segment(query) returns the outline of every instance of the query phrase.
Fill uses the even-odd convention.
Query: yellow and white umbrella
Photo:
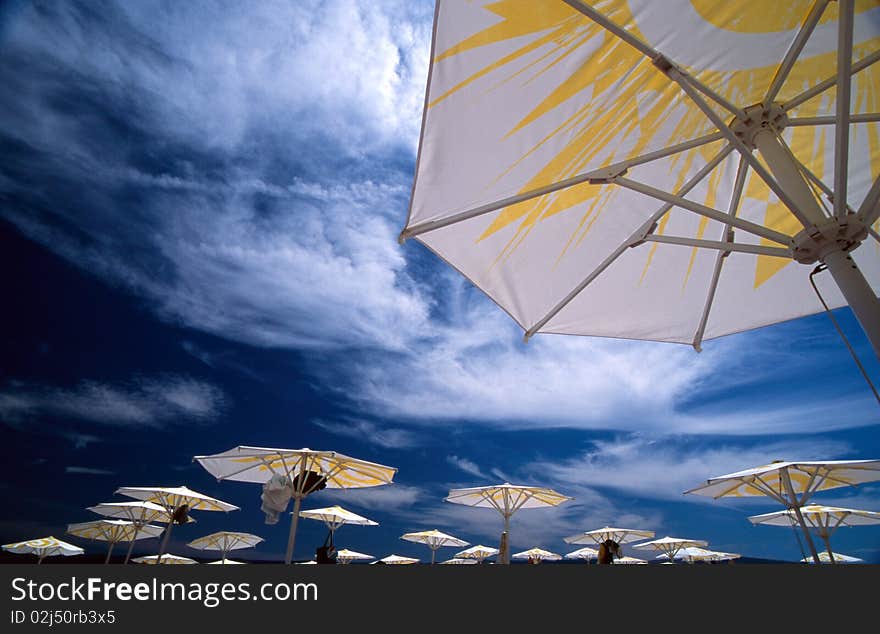
[[[374,564],[399,565],[406,565],[417,564],[419,563],[419,559],[393,554],[371,563]]]
[[[742,555],[735,553],[728,553],[720,551],[716,551],[694,546],[681,548],[674,556],[673,559],[678,559],[686,561],[689,563],[700,562],[710,562],[727,561],[740,558]],[[661,554],[656,557],[669,560],[669,557],[665,554]]]
[[[461,551],[455,554],[455,558],[466,558],[475,560],[478,563],[482,563],[486,558],[495,556],[499,554],[499,550],[498,549],[482,545],[476,545]]]
[[[455,557],[450,559],[440,562],[440,564],[447,565],[477,565],[478,563],[476,559],[470,558],[463,558]]]
[[[533,563],[540,563],[546,560],[549,561],[554,561],[562,559],[561,555],[536,547],[534,548],[514,554],[511,556],[516,559],[526,559]]]
[[[442,532],[436,529],[425,531],[407,533],[401,536],[401,539],[412,542],[425,544],[431,549],[431,564],[435,562],[436,551],[442,547],[456,547],[469,546],[468,542]]]
[[[309,519],[313,519],[323,521],[332,534],[340,527],[345,524],[349,524],[365,526],[377,526],[379,523],[347,510],[338,505],[330,507],[300,511],[300,517]]]
[[[818,561],[818,554],[800,510],[815,492],[880,480],[880,460],[849,460],[790,462],[778,460],[773,463],[709,479],[705,484],[685,492],[685,494],[697,494],[714,498],[768,496],[793,511],[802,530],[814,561]]]
[[[801,507],[800,512],[807,526],[815,531],[823,539],[830,562],[834,562],[830,541],[832,535],[840,526],[860,526],[880,524],[880,513],[876,512],[813,504]],[[793,508],[781,511],[748,517],[753,524],[759,524],[794,527],[798,525],[798,520]]]
[[[115,545],[120,542],[133,542],[138,539],[150,538],[159,536],[163,531],[163,527],[146,524],[138,524],[128,520],[117,519],[110,520],[106,519],[68,525],[67,533],[75,536],[93,540],[108,542],[109,546],[104,564],[108,564]]]
[[[479,287],[523,328],[527,339],[537,333],[558,333],[685,343],[698,349],[705,340],[819,312],[824,308],[809,284],[816,263],[829,269],[834,282],[818,277],[823,300],[830,308],[849,304],[880,357],[880,234],[880,147],[875,87],[880,79],[880,7],[872,2],[792,0],[778,11],[763,0],[731,0],[727,2],[594,0],[438,0],[415,180],[408,216],[400,241],[414,237]]]
[[[18,554],[33,554],[38,557],[37,564],[41,564],[45,557],[62,555],[63,556],[69,556],[82,555],[85,551],[79,547],[58,539],[52,536],[15,543],[2,545],[2,549],[6,551]]]
[[[246,563],[244,562],[238,561],[225,558],[225,559],[207,562],[208,565],[242,565]]]
[[[158,555],[164,554],[171,534],[174,523],[188,523],[189,512],[195,510],[231,512],[239,509],[239,507],[204,494],[192,490],[184,486],[176,487],[121,487],[116,490],[116,494],[124,495],[140,500],[154,503],[163,507],[173,520],[167,524]],[[165,563],[161,559],[159,563]]]
[[[708,543],[702,540],[698,540],[666,536],[659,539],[634,545],[632,548],[659,551],[671,561],[675,559],[677,553],[684,548],[693,547],[706,547]]]
[[[615,565],[621,564],[624,565],[646,565],[648,562],[642,559],[626,556],[622,557],[616,558],[611,562]]]
[[[833,556],[829,556],[828,552],[823,552],[819,554],[820,563],[859,563],[864,561],[862,559],[851,556],[838,553],[833,553]],[[810,558],[805,558],[800,560],[801,563],[815,563],[815,561]]]
[[[549,488],[502,483],[504,484],[451,490],[445,500],[452,503],[481,508],[492,508],[501,513],[504,521],[500,552],[497,561],[501,564],[510,564],[509,539],[509,525],[510,517],[520,509],[543,508],[553,507],[572,499]]]
[[[132,522],[139,526],[143,526],[151,522],[171,523],[172,519],[171,515],[164,507],[154,503],[138,500],[139,501],[101,503],[86,509],[101,515],[118,519],[124,519]],[[137,537],[136,531],[135,540],[131,541],[123,563],[128,563]],[[196,522],[193,518],[187,516],[187,522]]]
[[[337,552],[337,562],[340,564],[348,564],[356,560],[363,560],[374,559],[374,557],[370,555],[347,549],[342,549]]]
[[[188,544],[189,547],[200,550],[216,550],[221,552],[221,562],[225,562],[229,551],[253,547],[265,540],[263,538],[253,534],[239,532],[225,531],[220,531],[194,540]]]
[[[142,564],[148,564],[152,565],[159,564],[165,565],[169,564],[174,565],[186,565],[197,564],[198,562],[193,559],[168,553],[160,555],[150,555],[136,558],[131,561]]]
[[[598,558],[598,550],[588,547],[583,547],[579,549],[566,554],[563,558],[568,559],[581,559],[588,562]]]
[[[564,538],[565,542],[571,544],[588,544],[590,543],[601,544],[606,541],[611,540],[619,544],[631,542],[652,537],[656,534],[653,531],[634,529],[609,527],[605,527],[588,531]]]
[[[265,484],[275,476],[283,476],[289,480],[294,506],[284,563],[290,564],[293,555],[296,531],[302,499],[310,493],[324,488],[339,489],[373,487],[391,483],[397,469],[347,456],[333,451],[318,451],[307,448],[299,449],[288,449],[238,446],[224,452],[212,455],[194,457],[206,470],[219,480],[230,480]]]

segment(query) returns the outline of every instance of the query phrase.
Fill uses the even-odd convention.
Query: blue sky
[[[791,530],[752,526],[745,517],[778,509],[769,499],[734,503],[681,495],[709,477],[777,460],[880,458],[880,410],[825,314],[707,342],[702,353],[677,345],[542,335],[524,345],[520,329],[481,293],[414,241],[398,246],[412,182],[430,45],[432,2],[266,2],[6,3],[0,9],[0,147],[0,290],[4,298],[0,344],[0,425],[3,429],[1,542],[54,534],[61,537],[67,524],[94,518],[84,507],[112,499],[117,486],[186,485],[243,507],[231,515],[204,513],[174,533],[172,552],[194,554],[184,543],[218,529],[249,531],[267,539],[251,556],[281,558],[288,526],[263,524],[257,485],[216,482],[190,459],[241,444],[334,450],[399,468],[394,485],[368,490],[319,493],[305,501],[308,509],[337,503],[378,521],[381,526],[340,528],[336,544],[376,555],[430,556],[426,548],[398,539],[404,532],[437,528],[473,543],[496,544],[501,523],[496,513],[444,503],[448,489],[508,481],[549,486],[575,499],[551,511],[524,511],[513,518],[513,552],[536,546],[566,553],[566,536],[611,523],[708,541],[711,547],[756,557],[795,560],[802,556]],[[840,529],[834,549],[880,563],[880,527]],[[880,511],[880,485],[823,493],[815,501]],[[836,312],[875,382],[880,367],[850,311]],[[301,521],[296,555],[305,559],[324,538],[321,523]]]

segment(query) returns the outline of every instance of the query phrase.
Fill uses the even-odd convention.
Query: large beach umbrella
[[[723,497],[743,497],[768,496],[794,512],[812,556],[818,563],[818,554],[800,510],[815,492],[880,480],[880,460],[849,460],[790,462],[778,460],[773,463],[709,479],[705,484],[684,493],[703,495],[717,499]]]
[[[436,529],[424,531],[407,533],[401,536],[401,539],[412,542],[425,544],[431,549],[431,564],[435,562],[436,551],[442,547],[457,547],[468,546],[469,543],[453,536],[442,532]]]
[[[115,519],[110,520],[104,519],[81,523],[70,524],[67,529],[67,533],[75,536],[93,540],[108,542],[108,549],[104,564],[109,563],[112,552],[116,544],[120,542],[133,542],[138,539],[156,537],[162,534],[164,528],[148,524],[137,524],[129,520]]]
[[[158,555],[151,555],[139,557],[131,560],[136,563],[154,565],[159,564],[165,565],[169,564],[174,565],[186,565],[197,564],[198,562],[193,559],[168,553],[165,553],[160,556]]]
[[[253,534],[247,533],[227,531],[220,531],[194,540],[188,544],[189,547],[200,550],[216,550],[221,552],[221,562],[225,562],[229,551],[253,547],[265,540],[263,538]]]
[[[108,502],[89,507],[86,509],[103,516],[131,521],[139,527],[154,522],[168,523],[172,522],[172,517],[165,507],[151,502],[138,500],[127,502]],[[138,533],[136,529],[134,538],[130,543],[123,563],[128,563],[135,543],[138,538]],[[196,521],[188,516],[187,523]]]
[[[764,0],[713,3],[669,0],[663,3],[571,0],[438,0],[416,172],[410,208],[400,241],[414,237],[480,288],[524,329],[526,338],[542,332],[687,343],[698,349],[705,340],[795,318],[849,304],[880,357],[880,251],[877,247],[880,209],[880,148],[875,88],[880,78],[880,5],[850,1],[792,0],[781,10],[769,10]],[[828,268],[834,283],[820,275],[815,293],[810,283],[817,264]]]
[[[516,559],[525,559],[535,563],[539,563],[545,560],[552,561],[563,559],[560,555],[534,546],[534,548],[514,554],[511,556]]]
[[[324,488],[339,489],[373,487],[391,483],[397,469],[347,456],[333,451],[319,451],[308,449],[286,449],[240,446],[218,454],[194,457],[206,470],[219,480],[231,480],[265,484],[278,475],[287,479],[290,494],[294,502],[285,560],[288,565],[293,557],[296,531],[302,499],[311,493]]]
[[[174,524],[188,522],[189,512],[196,510],[229,512],[240,509],[239,507],[204,494],[192,490],[184,486],[176,487],[120,487],[115,493],[141,500],[154,503],[163,507],[172,519],[167,526],[157,555],[164,555]],[[160,559],[158,563],[164,563],[165,559]]]
[[[53,536],[43,537],[21,542],[2,545],[2,549],[6,551],[18,554],[33,554],[37,556],[37,564],[41,564],[45,557],[54,556],[72,556],[84,554],[84,549],[58,539]]]
[[[598,558],[598,550],[588,547],[583,547],[567,554],[563,557],[566,559],[581,559],[588,562]]]
[[[834,556],[831,549],[830,538],[837,529],[842,526],[860,526],[880,524],[880,513],[876,512],[813,504],[800,508],[800,513],[808,527],[814,529],[824,542],[830,561],[834,563]],[[781,511],[748,517],[753,524],[761,524],[794,527],[798,525],[798,520],[793,508]]]
[[[419,564],[419,559],[392,554],[388,556],[371,563],[374,564],[401,565]]]
[[[363,560],[374,559],[374,557],[370,555],[347,549],[342,549],[337,552],[337,562],[340,564],[348,564],[356,560]]]
[[[828,552],[823,552],[819,554],[820,563],[831,563],[832,561],[835,563],[859,563],[863,561],[862,559],[851,556],[838,553],[833,553],[830,557]],[[808,563],[813,564],[816,562],[812,559],[808,557],[800,560],[801,563]]]
[[[478,563],[482,563],[486,558],[495,556],[499,554],[499,550],[498,549],[482,545],[476,545],[470,547],[455,554],[455,558],[466,558],[475,560]]]
[[[677,553],[684,548],[693,547],[706,547],[708,543],[702,540],[665,536],[659,539],[634,545],[633,547],[637,549],[641,549],[658,551],[664,555],[671,561],[675,559]]]
[[[502,515],[504,522],[500,551],[497,562],[503,564],[510,564],[509,535],[509,524],[511,516],[520,509],[543,508],[553,507],[572,499],[549,488],[518,485],[503,483],[504,484],[472,488],[455,489],[450,491],[445,500],[453,503],[482,508],[492,508],[498,511]]]

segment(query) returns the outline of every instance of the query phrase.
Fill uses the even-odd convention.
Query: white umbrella
[[[18,554],[33,554],[38,557],[37,564],[41,564],[44,558],[48,556],[73,556],[83,554],[84,550],[81,548],[58,539],[52,536],[15,543],[2,545],[2,549],[6,551]]]
[[[240,446],[218,454],[194,457],[206,470],[219,480],[231,480],[265,484],[276,475],[287,478],[294,503],[285,561],[288,565],[292,561],[296,531],[302,499],[309,494],[324,487],[341,489],[371,487],[390,484],[398,469],[350,457],[333,451],[319,451],[308,449],[286,449]]]
[[[673,560],[678,552],[683,548],[692,547],[706,547],[708,543],[702,540],[665,536],[659,539],[634,545],[633,548],[655,550],[665,555],[668,559]]]
[[[628,556],[624,556],[615,559],[611,562],[615,565],[619,564],[626,565],[643,565],[649,563],[646,561],[641,559]]]
[[[164,565],[170,564],[175,565],[184,565],[197,564],[198,562],[193,559],[168,553],[160,555],[151,555],[139,557],[132,560],[133,562],[143,564],[149,564],[154,565],[158,563]]]
[[[244,562],[233,560],[227,558],[225,559],[207,562],[208,565],[242,565],[246,563]]]
[[[135,540],[159,536],[164,531],[162,527],[146,524],[140,524],[127,520],[118,519],[108,520],[104,519],[69,525],[67,529],[68,534],[88,539],[108,542],[109,546],[104,564],[109,563],[112,552],[116,543],[128,541],[133,544]]]
[[[800,512],[807,526],[815,530],[823,540],[832,563],[834,559],[829,539],[840,526],[859,526],[880,524],[880,513],[876,512],[813,504],[801,507]],[[793,508],[781,511],[748,517],[753,524],[763,524],[777,526],[788,526],[793,527],[798,525],[798,520]]]
[[[261,537],[247,533],[227,531],[220,531],[194,540],[188,544],[189,547],[201,550],[217,550],[221,552],[221,562],[226,560],[227,556],[230,551],[253,547],[265,540]]]
[[[482,563],[486,558],[495,556],[499,554],[499,550],[498,549],[482,545],[476,545],[461,551],[455,554],[455,558],[468,558],[473,559],[478,563]]]
[[[313,519],[323,521],[330,531],[334,532],[340,527],[345,524],[359,525],[364,526],[377,526],[379,523],[342,508],[341,506],[333,506],[331,507],[306,510],[300,511],[300,517],[309,519]]]
[[[163,507],[172,519],[167,525],[158,554],[163,555],[167,546],[174,523],[183,523],[188,521],[189,512],[193,510],[218,511],[227,512],[239,510],[239,507],[201,493],[192,490],[184,486],[176,487],[120,487],[116,493],[144,501],[151,502]],[[159,563],[165,563],[161,559]]]
[[[681,548],[674,556],[673,559],[679,559],[687,561],[691,563],[698,561],[725,561],[739,558],[741,555],[734,553],[728,553],[720,551],[716,551],[694,546]],[[657,558],[669,559],[668,555],[664,554],[659,554]]]
[[[451,490],[445,500],[452,503],[481,508],[492,508],[498,511],[502,515],[504,522],[500,551],[497,562],[503,564],[510,564],[509,539],[509,525],[510,517],[520,509],[543,508],[553,507],[572,499],[548,488],[504,483],[505,484]]]
[[[419,559],[393,554],[371,563],[374,564],[401,565],[419,564]]]
[[[595,549],[587,547],[583,547],[565,555],[564,558],[569,559],[580,559],[588,561],[598,558],[598,551]]]
[[[139,500],[127,502],[108,502],[89,507],[86,509],[103,516],[129,520],[139,526],[143,526],[151,522],[171,523],[172,519],[171,515],[164,507],[152,502]],[[131,541],[123,563],[128,563],[137,537],[136,531],[135,540]],[[187,522],[196,522],[193,518],[187,516]]]
[[[777,460],[770,464],[708,479],[705,484],[684,493],[703,495],[714,498],[768,496],[794,512],[814,560],[818,561],[818,554],[800,510],[815,492],[880,480],[880,460],[849,460],[792,462]]]
[[[654,537],[655,532],[646,530],[610,527],[606,526],[601,528],[588,531],[564,538],[565,542],[571,544],[587,544],[591,543],[600,544],[608,540],[612,540],[620,544],[636,541],[647,538]]]
[[[531,336],[540,332],[679,342],[699,347],[706,340],[822,311],[810,283],[815,264],[829,268],[834,284],[819,278],[825,303],[832,307],[849,304],[880,357],[880,250],[861,242],[878,240],[880,152],[876,149],[877,114],[873,95],[878,77],[880,8],[865,2],[855,20],[853,1],[804,3],[773,12],[763,0],[726,5],[667,0],[660,11],[655,3],[595,3],[584,0],[513,2],[439,0],[437,6],[418,159],[409,214],[399,240],[415,237],[485,292]]]
[[[450,565],[477,565],[478,561],[472,558],[462,558],[456,557],[440,562],[441,564]]]
[[[828,552],[823,552],[819,554],[819,558],[822,563],[858,563],[863,561],[862,559],[838,553],[833,553],[833,557],[830,557]],[[813,564],[816,562],[811,558],[805,558],[800,560],[801,563],[809,563]]]
[[[563,559],[560,555],[540,548],[534,547],[534,548],[514,554],[511,556],[516,559],[526,559],[534,563],[539,563],[545,560],[552,561]]]
[[[348,564],[356,560],[364,560],[373,559],[374,557],[370,555],[347,549],[342,549],[337,552],[337,561],[341,564]]]
[[[442,547],[448,547],[452,546],[457,547],[468,546],[470,543],[435,529],[426,531],[407,533],[401,536],[401,539],[408,541],[425,544],[431,549],[431,564],[435,562],[436,551]]]

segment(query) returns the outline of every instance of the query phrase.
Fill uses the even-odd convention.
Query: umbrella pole
[[[130,545],[128,549],[123,563],[127,564],[133,551],[133,547],[138,536],[140,525],[138,524],[135,529],[135,532],[131,541]]]
[[[290,564],[293,556],[296,532],[298,521],[302,497],[298,494],[294,497],[294,506],[291,518],[291,523],[285,559],[285,564]]]
[[[815,564],[819,564],[820,562],[818,554],[800,509],[797,498],[792,486],[790,476],[787,469],[781,469],[781,476],[789,496],[789,503],[795,514],[803,532]]]
[[[432,548],[431,549],[431,553],[432,555],[431,560],[431,564],[433,565],[435,562],[436,549]]]
[[[170,536],[174,523],[172,520],[167,527],[166,533],[161,543],[157,558],[156,564],[162,564],[161,559],[164,554],[168,544]]]
[[[504,534],[507,538],[503,540],[502,549],[503,547],[502,558],[502,564],[510,565],[510,556],[509,551],[510,547],[509,538],[509,522],[510,518],[509,514],[504,513]]]
[[[45,553],[41,553],[38,555],[38,559],[37,563],[38,565],[41,564],[45,556],[46,556]]]
[[[830,541],[829,537],[827,535],[823,535],[823,540],[825,544],[829,557],[830,563],[837,563],[835,559],[831,548]]]
[[[116,542],[111,542],[110,541],[108,550],[104,563],[105,565],[109,563],[110,561],[111,555],[114,548]]]

